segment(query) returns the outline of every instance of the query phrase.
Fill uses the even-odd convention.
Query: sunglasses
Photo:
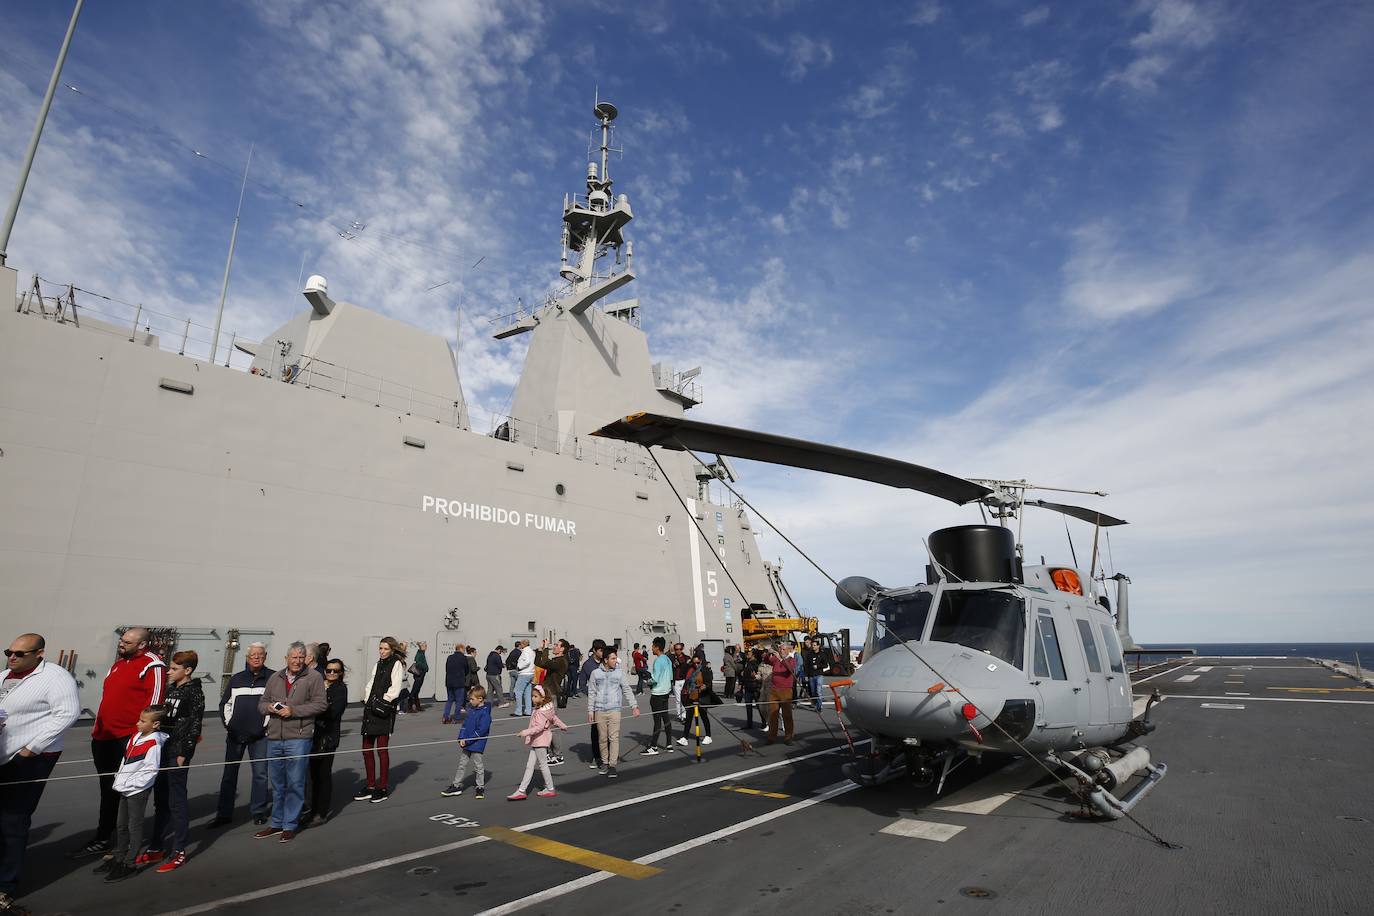
[[[342,669],[328,668],[324,670],[326,674],[341,674],[343,673]]]
[[[3,651],[6,658],[23,658],[28,656],[37,654],[40,650],[9,650],[7,649]]]

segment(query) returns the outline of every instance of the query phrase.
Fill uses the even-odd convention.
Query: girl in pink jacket
[[[524,800],[537,763],[542,774],[545,787],[536,795],[547,798],[556,796],[548,763],[548,750],[553,738],[552,729],[556,726],[566,732],[569,728],[558,717],[553,699],[542,686],[535,686],[532,695],[535,710],[528,727],[519,732],[526,744],[531,748],[524,776],[518,789],[507,798],[512,801]]]

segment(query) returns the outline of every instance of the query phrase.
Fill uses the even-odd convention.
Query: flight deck
[[[207,831],[219,784],[223,731],[209,723],[191,778],[192,840],[188,865],[168,875],[146,872],[111,887],[91,872],[97,860],[68,861],[62,855],[90,837],[97,798],[82,728],[73,729],[56,777],[34,819],[23,900],[36,914],[256,912],[280,904],[337,912],[606,913],[819,913],[1328,912],[1367,912],[1367,851],[1374,840],[1374,799],[1361,789],[1374,745],[1374,690],[1303,658],[1197,658],[1144,667],[1133,674],[1137,702],[1156,688],[1164,699],[1151,710],[1159,729],[1144,741],[1170,774],[1129,819],[1106,822],[1075,817],[1078,806],[1034,759],[983,758],[957,768],[940,796],[902,780],[861,789],[839,773],[851,750],[831,708],[821,716],[800,705],[794,745],[766,744],[760,731],[745,731],[740,707],[719,709],[711,746],[654,757],[639,757],[651,723],[647,712],[624,721],[619,779],[609,780],[586,766],[591,751],[582,700],[565,709],[567,764],[554,768],[557,798],[507,802],[526,759],[515,719],[498,709],[488,750],[486,799],[439,797],[454,771],[454,728],[438,724],[437,708],[401,719],[392,746],[392,797],[381,805],[348,800],[361,780],[356,708],[346,715],[344,744],[334,763],[336,817],[287,844],[257,839],[246,809],[248,772],[241,772],[239,821],[227,829]],[[746,753],[730,729],[754,746]]]

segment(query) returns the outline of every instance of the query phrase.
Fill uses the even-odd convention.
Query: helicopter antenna
[[[1067,516],[1064,517],[1064,522],[1066,534],[1070,548],[1071,554],[1075,568],[1079,567],[1070,530],[1067,523]]]

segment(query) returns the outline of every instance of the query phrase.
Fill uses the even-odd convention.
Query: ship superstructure
[[[600,101],[601,160],[588,165],[586,192],[566,199],[563,209],[563,289],[537,308],[502,321],[496,335],[530,334],[527,356],[508,417],[478,423],[470,416],[453,352],[442,338],[333,296],[323,277],[311,277],[304,292],[308,305],[261,341],[233,340],[229,367],[193,355],[192,325],[101,299],[87,309],[73,289],[60,304],[7,268],[0,272],[0,294],[17,302],[0,320],[0,516],[0,602],[12,631],[38,630],[82,684],[84,703],[93,704],[121,626],[152,625],[162,648],[194,648],[211,683],[242,665],[242,646],[259,639],[278,660],[291,640],[328,641],[350,666],[371,662],[379,636],[429,640],[432,666],[460,641],[487,649],[520,638],[567,637],[584,647],[594,638],[642,643],[660,632],[689,642],[737,639],[745,601],[778,607],[775,571],[761,559],[750,518],[711,486],[718,472],[679,452],[660,455],[661,471],[641,448],[587,435],[610,420],[641,409],[677,415],[702,401],[695,371],[680,373],[652,360],[635,299],[609,299],[633,280],[629,196],[613,193],[607,166],[614,106]]]

